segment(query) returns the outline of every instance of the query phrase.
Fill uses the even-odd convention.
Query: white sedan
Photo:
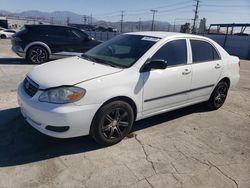
[[[13,34],[14,35],[16,32],[17,31],[10,29],[4,29],[6,30],[1,30],[0,33],[0,38],[2,39],[11,38]]]
[[[111,145],[121,141],[131,130],[133,123],[138,120],[169,111],[198,103],[205,102],[213,110],[219,109],[225,102],[229,88],[235,86],[239,79],[239,73],[240,63],[238,57],[231,56],[220,46],[215,42],[205,37],[179,33],[157,32],[137,32],[120,35],[92,49],[81,56],[63,59],[37,66],[29,73],[18,89],[18,99],[22,114],[29,124],[41,132],[52,137],[64,138],[80,136],[90,134],[99,144]]]

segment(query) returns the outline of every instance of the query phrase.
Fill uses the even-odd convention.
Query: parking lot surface
[[[241,77],[237,87],[230,90],[227,100],[223,107],[217,111],[209,111],[202,104],[189,107],[160,115],[137,122],[131,134],[120,143],[111,147],[100,147],[88,136],[69,139],[57,139],[46,136],[40,133],[27,124],[20,114],[16,97],[16,89],[19,82],[23,79],[25,75],[35,65],[30,65],[10,51],[10,40],[0,40],[0,187],[94,187],[139,187],[175,187],[206,188],[223,187],[228,188],[233,187],[250,188],[250,61],[241,60]]]

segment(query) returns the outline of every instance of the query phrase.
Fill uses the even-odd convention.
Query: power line
[[[186,4],[190,4],[190,0],[187,0],[187,1],[176,3],[168,5],[161,6],[155,7],[152,8],[154,9],[160,9],[174,7],[180,5]],[[146,11],[150,10],[150,8],[146,8],[144,9],[130,10],[126,10],[126,12],[137,12]]]
[[[196,3],[195,7],[196,5],[195,12],[193,23],[192,33],[195,33],[196,21],[198,18],[198,11],[200,0],[195,0],[196,2]]]
[[[94,17],[100,17],[108,15],[116,14],[120,12],[119,11],[116,11],[112,12],[106,13],[94,15]]]
[[[244,5],[224,5],[210,4],[203,4],[203,6],[208,7],[219,7],[226,8],[224,7],[228,8],[226,7],[233,8],[250,8],[248,6]]]
[[[169,13],[177,10],[187,9],[185,8],[190,8],[191,6],[192,5],[187,5],[189,6],[185,5],[187,6],[177,7],[173,9],[158,10],[157,9],[157,13],[162,14],[171,14],[173,13]],[[129,17],[130,16],[136,16],[143,15],[147,14],[148,11],[144,12],[138,13],[127,14],[125,15]]]
[[[154,27],[155,13],[158,11],[154,9],[153,9],[149,11],[153,12],[153,16],[152,20],[151,31],[154,31]]]
[[[151,9],[160,9],[173,7],[181,5],[185,5],[190,4],[191,7],[190,0],[187,0],[183,2],[180,2],[172,4],[165,5],[151,8],[140,9],[128,10],[124,10],[127,12],[137,12],[138,15],[138,12],[145,12],[150,10]],[[107,13],[96,15],[93,16],[96,17],[100,17],[108,15],[108,16],[111,15],[116,14],[120,11],[115,11],[113,12]],[[167,9],[166,11],[170,10],[171,9]]]

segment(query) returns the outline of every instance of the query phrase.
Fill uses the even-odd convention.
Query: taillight
[[[238,61],[238,65],[240,69],[240,61]]]

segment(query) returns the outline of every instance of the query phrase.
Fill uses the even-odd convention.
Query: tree
[[[181,29],[180,32],[183,33],[190,33],[191,32],[190,23],[186,23],[183,25],[181,25]]]

